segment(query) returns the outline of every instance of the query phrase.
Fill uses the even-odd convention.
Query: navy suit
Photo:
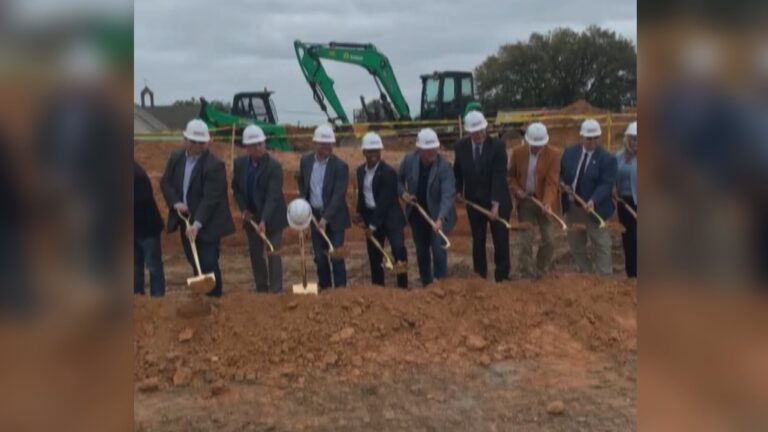
[[[567,236],[573,258],[580,271],[591,272],[595,269],[602,275],[612,275],[611,238],[609,231],[600,228],[596,218],[589,214],[576,203],[566,194],[562,194],[562,204],[568,224],[582,224],[586,226],[586,231],[569,231]],[[609,219],[615,211],[611,196],[617,173],[617,162],[614,156],[598,145],[589,159],[574,191],[580,197],[586,202],[592,201],[596,212],[605,220]],[[560,174],[560,181],[572,187],[582,160],[583,148],[581,144],[567,146],[561,157]],[[587,242],[588,238],[594,249],[594,267],[587,251]]]
[[[600,146],[597,146],[594,151],[588,165],[580,182],[580,191],[579,196],[586,202],[593,201],[595,205],[595,210],[605,220],[609,219],[613,214],[615,210],[611,196],[617,172],[617,163],[615,157]],[[560,180],[571,187],[578,169],[582,153],[582,144],[574,144],[567,147],[561,156],[560,175]],[[563,211],[568,213],[571,203],[567,194],[562,194]]]

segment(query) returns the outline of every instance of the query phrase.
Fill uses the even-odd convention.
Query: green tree
[[[598,107],[617,110],[623,106],[634,106],[636,102],[636,50],[633,43],[611,31],[592,26],[580,33],[567,28],[558,28],[545,34],[533,33],[526,42],[502,45],[496,54],[490,56],[474,70],[479,99],[486,110],[495,111],[505,108],[545,108],[569,105],[579,99],[584,99]]]
[[[220,111],[230,112],[232,106],[231,102],[225,102],[218,100],[212,100],[208,102],[211,106]],[[173,106],[179,106],[200,105],[201,101],[194,97],[189,98],[191,99],[181,100],[177,100],[172,103]]]

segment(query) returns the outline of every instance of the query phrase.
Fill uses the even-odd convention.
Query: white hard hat
[[[309,227],[311,222],[312,210],[310,204],[305,199],[297,198],[290,202],[287,208],[287,221],[291,227],[297,230],[303,230]]]
[[[210,137],[209,130],[207,124],[203,121],[199,119],[189,121],[183,134],[184,137],[191,141],[200,142],[210,142]]]
[[[597,137],[601,136],[601,129],[600,125],[596,120],[592,119],[587,119],[581,124],[580,135],[583,137]]]
[[[255,125],[249,125],[244,129],[242,142],[244,146],[252,145],[265,142],[267,138],[264,132],[259,126]]]
[[[627,129],[626,127],[625,135],[637,136],[637,123],[636,121],[628,124]]]
[[[464,119],[464,129],[470,133],[479,131],[487,128],[488,124],[484,116],[481,112],[476,110],[472,110],[467,113]]]
[[[539,122],[534,122],[529,125],[526,130],[525,136],[525,140],[529,145],[537,147],[543,146],[547,144],[549,140],[548,132],[546,127],[543,123]]]
[[[383,143],[381,137],[377,133],[373,132],[369,132],[364,135],[362,140],[362,144],[361,149],[365,151],[366,150],[379,150],[383,149]]]
[[[319,143],[329,143],[331,144],[335,143],[335,135],[332,127],[328,124],[324,124],[318,126],[315,130],[313,136],[313,141]]]
[[[440,143],[437,135],[435,131],[429,128],[425,128],[420,131],[417,136],[417,140],[416,144],[417,148],[424,149],[435,149],[440,147]]]

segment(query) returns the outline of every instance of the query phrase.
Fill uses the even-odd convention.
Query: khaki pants
[[[611,275],[613,271],[612,262],[612,242],[610,232],[606,229],[600,229],[598,224],[588,212],[576,204],[572,204],[566,215],[566,223],[570,225],[573,224],[580,224],[586,226],[586,231],[569,231],[567,237],[572,255],[580,271],[587,273],[596,272],[603,275]],[[594,260],[594,271],[593,269],[593,264],[588,255],[587,242],[588,238],[592,245]]]
[[[531,223],[534,227],[538,226],[541,236],[541,242],[538,248],[536,259],[536,269],[533,268],[533,230],[525,230],[520,232],[520,264],[521,272],[525,275],[542,275],[546,274],[550,267],[554,253],[554,243],[553,226],[552,222],[549,218],[534,202],[529,199],[525,199],[518,203],[518,218],[521,223],[526,222]]]

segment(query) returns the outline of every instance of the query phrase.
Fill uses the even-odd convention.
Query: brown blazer
[[[539,200],[555,209],[558,199],[558,187],[560,156],[560,152],[547,144],[540,152],[536,168],[534,184],[534,194]],[[508,171],[508,180],[512,194],[515,196],[518,191],[524,191],[527,178],[527,174],[529,158],[529,150],[528,145],[521,145],[513,148],[510,160],[510,165]]]

